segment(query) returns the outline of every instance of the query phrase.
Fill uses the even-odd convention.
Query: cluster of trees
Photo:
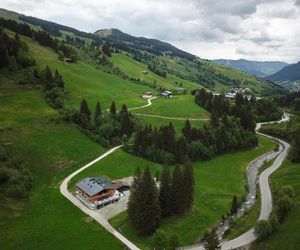
[[[147,61],[147,65],[150,70],[156,74],[160,76],[165,78],[167,74],[167,67],[165,63],[158,59],[154,57]]]
[[[76,37],[74,37],[67,35],[65,37],[67,43],[79,46],[85,46],[86,44],[85,40],[83,39],[81,39],[75,36]]]
[[[20,160],[13,152],[13,150],[9,150],[4,146],[0,146],[0,189],[2,194],[5,194],[10,197],[17,198],[23,198],[27,196],[31,190],[33,185],[33,177],[31,173],[24,165]]]
[[[23,68],[27,68],[35,64],[35,62],[33,58],[27,53],[28,51],[28,47],[26,43],[21,41],[18,35],[19,34],[15,34],[14,38],[9,37],[4,31],[4,30],[0,28],[0,59],[1,57],[0,64],[0,69],[7,68],[12,71],[15,72],[19,69]]]
[[[193,168],[190,160],[186,159],[183,169],[178,164],[175,168],[171,179],[170,171],[168,165],[164,166],[159,189],[158,186],[154,179],[151,175],[149,167],[146,168],[143,173],[137,168],[131,188],[131,193],[128,204],[128,215],[138,233],[142,235],[150,235],[156,231],[159,228],[161,219],[174,215],[182,215],[191,208],[193,202],[194,186]]]
[[[300,90],[299,92],[295,92],[284,95],[278,98],[277,99],[278,104],[284,107],[290,108],[291,109],[297,112],[300,112]]]
[[[110,145],[116,145],[122,142],[126,143],[136,129],[138,125],[137,121],[127,109],[126,104],[122,105],[120,112],[117,112],[114,100],[110,107],[109,112],[102,112],[102,110],[99,102],[97,102],[95,110],[93,114],[90,110],[87,100],[83,99],[81,102],[79,110],[68,108],[64,109],[63,114],[64,119],[75,123],[81,127],[83,131],[93,139],[102,145],[106,147]]]
[[[254,96],[249,101],[246,96],[244,97],[242,93],[237,93],[235,99],[235,104],[231,106],[228,99],[222,94],[218,95],[214,95],[210,92],[203,89],[191,91],[195,96],[195,101],[197,104],[211,112],[213,119],[218,119],[225,115],[232,115],[240,119],[240,121],[243,127],[248,130],[254,132],[256,124],[256,122],[261,122],[279,120],[282,116],[282,112],[279,108],[275,101],[271,99],[261,99],[257,100]]]
[[[255,225],[254,232],[257,238],[257,240],[261,241],[267,238],[274,232],[278,229],[279,225],[283,223],[291,210],[294,202],[293,199],[295,195],[294,190],[291,186],[282,186],[276,194],[275,197],[275,203],[274,201],[275,206],[274,210],[268,219],[269,220],[262,220],[260,221]]]
[[[36,30],[31,29],[29,25],[21,23],[19,23],[13,20],[8,20],[1,18],[0,19],[0,26],[11,30],[21,35],[23,35],[31,38],[37,41],[40,45],[49,47],[56,51],[57,53],[60,49],[63,53],[67,52],[72,51],[72,55],[76,52],[71,48],[67,50],[62,50],[61,46],[58,40],[57,39],[53,39],[50,34],[46,31],[42,30],[34,31]],[[68,54],[64,54],[65,57],[71,56]]]
[[[282,123],[272,124],[263,125],[260,130],[263,133],[269,134],[277,137],[281,138],[290,142],[292,147],[289,151],[289,159],[293,162],[300,162],[300,119],[298,116],[294,116],[289,122]]]
[[[62,109],[64,105],[64,82],[62,77],[58,71],[59,70],[55,70],[55,73],[53,74],[49,66],[47,65],[44,71],[41,76],[41,83],[42,83],[45,96],[47,103],[52,107],[56,109]]]
[[[249,148],[257,145],[258,141],[254,133],[243,128],[240,123],[239,120],[232,116],[225,116],[220,119],[211,120],[211,122],[204,124],[203,128],[198,129],[191,126],[189,120],[187,120],[183,129],[182,130],[182,135],[178,139],[175,135],[175,131],[171,123],[169,126],[163,126],[158,129],[147,126],[143,127],[138,130],[134,139],[133,152],[137,155],[158,162],[171,164],[176,163],[182,163],[186,155],[193,161],[210,159],[217,155],[218,155],[235,150]]]

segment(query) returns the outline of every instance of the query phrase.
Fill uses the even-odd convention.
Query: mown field
[[[201,237],[205,229],[214,225],[229,209],[233,195],[241,196],[246,193],[245,188],[245,170],[249,162],[260,155],[268,151],[272,150],[274,146],[273,142],[261,137],[259,146],[252,150],[233,153],[217,157],[209,161],[203,162],[198,162],[193,164],[194,168],[195,185],[194,204],[192,211],[185,216],[180,218],[176,217],[169,218],[162,221],[161,229],[165,230],[168,235],[175,233],[179,235],[181,245],[186,245],[191,244]],[[154,246],[151,237],[144,238],[137,235],[129,221],[126,211],[111,220],[112,225],[143,249],[150,249]]]
[[[0,112],[1,116],[0,123],[0,133],[1,143],[7,144],[14,148],[14,153],[21,158],[25,165],[32,173],[34,177],[34,187],[28,200],[21,200],[9,199],[0,194],[0,241],[1,249],[58,249],[82,249],[88,246],[90,250],[99,248],[99,242],[93,239],[101,239],[101,249],[123,249],[122,245],[96,223],[90,220],[60,194],[58,187],[60,182],[65,176],[102,153],[104,149],[89,139],[73,126],[58,121],[57,113],[46,105],[39,91],[34,90],[28,91],[13,89],[4,91],[1,87],[0,92]]]
[[[279,228],[270,238],[261,243],[257,243],[252,246],[251,249],[256,250],[262,250],[266,249],[271,250],[284,249],[291,250],[295,250],[299,249],[300,243],[300,185],[300,163],[296,164],[288,161],[285,161],[281,167],[271,176],[271,183],[272,189],[276,189],[281,186],[290,185],[294,188],[296,196],[294,202],[294,206],[288,216],[286,220]]]
[[[209,118],[209,114],[206,110],[199,106],[194,102],[194,96],[190,95],[180,95],[178,96],[174,96],[171,98],[162,98],[160,97],[152,100],[152,105],[142,109],[133,110],[132,112],[155,115],[159,115],[168,117],[183,118],[190,118],[205,119]]]

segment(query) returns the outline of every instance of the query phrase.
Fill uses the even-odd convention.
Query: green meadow
[[[182,217],[172,217],[163,220],[160,228],[164,230],[169,235],[176,233],[180,238],[180,244],[184,246],[195,243],[202,235],[205,229],[210,228],[224,215],[229,211],[233,195],[240,197],[246,193],[245,186],[246,185],[245,172],[247,166],[250,161],[264,153],[270,151],[274,148],[274,143],[266,138],[260,137],[258,147],[252,150],[243,151],[224,155],[205,162],[197,162],[193,164],[194,171],[195,185],[194,204],[192,209],[189,213]],[[128,219],[127,213],[124,212],[111,220],[112,225],[127,237],[143,249],[153,249],[152,237],[141,237],[136,234]]]

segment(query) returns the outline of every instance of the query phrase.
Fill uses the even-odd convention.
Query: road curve
[[[107,220],[99,213],[95,211],[88,208],[79,201],[68,189],[68,184],[71,179],[79,173],[111,154],[123,146],[122,144],[111,149],[104,153],[100,156],[82,167],[74,172],[64,179],[60,186],[60,192],[70,201],[81,210],[86,214],[93,218],[95,220],[109,232],[112,234],[131,250],[140,250],[138,247],[128,240],[121,234],[111,226]]]
[[[290,144],[280,139],[259,132],[255,132],[258,134],[265,137],[278,141],[282,146],[282,150],[275,159],[271,166],[262,172],[259,177],[259,185],[261,196],[261,208],[260,215],[258,220],[266,220],[269,216],[272,211],[273,202],[272,201],[272,194],[269,183],[269,176],[273,173],[279,168],[286,157],[289,149],[290,148]],[[234,249],[245,246],[253,242],[256,238],[254,234],[254,228],[251,228],[246,232],[238,237],[229,241],[223,241],[221,244],[221,250],[227,250]],[[283,118],[279,121],[275,121],[262,123],[258,123],[256,127],[256,131],[259,130],[262,124],[269,124],[279,122],[277,123],[285,122],[289,120],[289,114],[284,114]],[[184,249],[205,250],[201,244],[196,245],[184,247]]]
[[[128,109],[129,111],[132,110],[142,109],[152,105],[152,100],[156,99],[158,97],[153,97],[146,100],[149,102],[145,105],[137,107],[129,108]]]

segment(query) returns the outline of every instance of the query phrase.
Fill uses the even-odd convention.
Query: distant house
[[[142,96],[142,97],[147,99],[152,98],[152,92],[144,92]]]
[[[74,61],[70,58],[66,58],[65,56],[64,61],[70,63]]]
[[[172,92],[170,91],[164,91],[160,93],[161,96],[165,98],[171,98],[172,96]]]
[[[115,193],[115,189],[111,181],[106,178],[106,177],[101,176],[99,177],[88,177],[85,179],[76,184],[76,188],[78,192],[83,197],[89,201],[93,203],[97,201],[100,201],[107,198],[112,197]]]
[[[225,93],[225,97],[228,98],[235,98],[236,94],[237,93],[235,93],[227,92],[229,93]]]
[[[179,87],[175,89],[176,93],[179,94],[185,94],[186,92],[186,88],[180,87]]]
[[[147,70],[143,70],[142,73],[143,74],[148,74],[148,71]]]

